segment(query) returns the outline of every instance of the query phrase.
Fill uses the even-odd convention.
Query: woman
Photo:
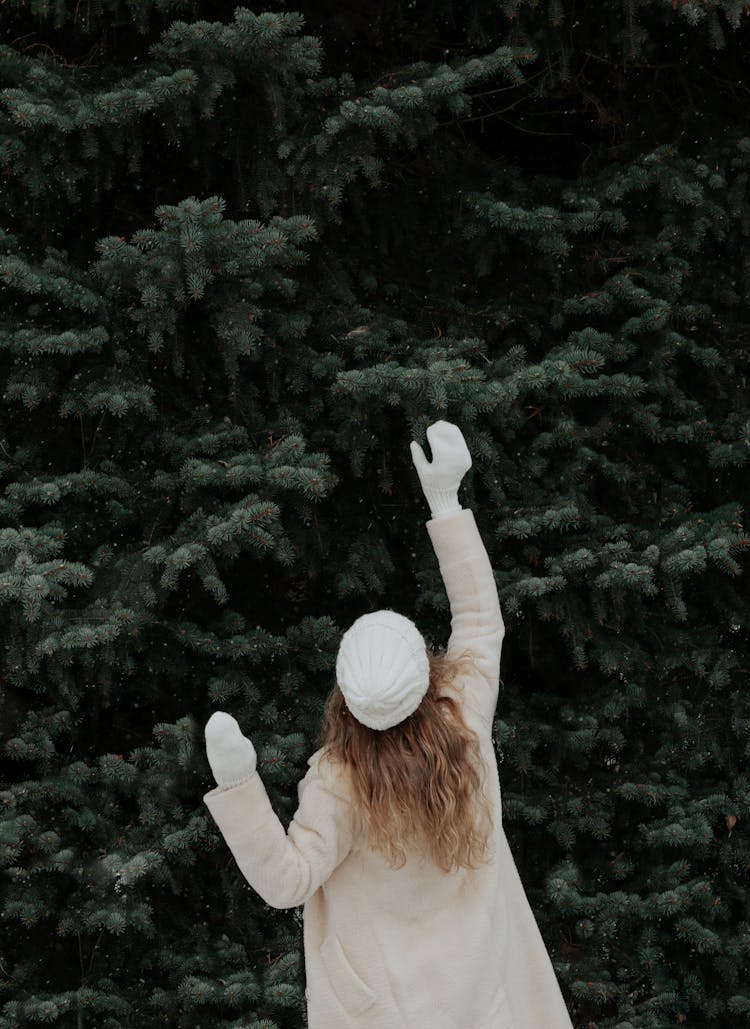
[[[207,754],[218,786],[203,797],[246,879],[268,904],[283,909],[304,904],[304,940],[309,1028],[320,1029],[573,1029],[552,966],[526,897],[502,827],[500,787],[492,737],[504,627],[492,569],[471,511],[458,506],[458,487],[472,460],[459,427],[440,420],[426,430],[433,460],[429,463],[417,442],[411,444],[412,457],[432,515],[427,525],[451,606],[451,635],[445,655],[430,654],[414,622],[390,610],[361,616],[343,636],[336,661],[337,684],[328,700],[321,743],[299,788],[299,806],[287,833],[273,811],[256,767],[256,752],[231,715],[215,711],[206,725]]]

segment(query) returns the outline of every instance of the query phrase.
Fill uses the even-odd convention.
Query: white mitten
[[[426,433],[432,454],[432,462],[428,462],[420,445],[412,440],[410,447],[413,461],[433,518],[446,517],[461,510],[457,494],[462,478],[472,465],[472,460],[461,430],[454,424],[444,421],[437,421],[427,428]]]
[[[248,780],[256,770],[257,757],[255,749],[251,741],[243,735],[235,718],[222,711],[216,711],[210,717],[205,727],[205,734],[207,757],[216,782],[220,787],[227,788]]]

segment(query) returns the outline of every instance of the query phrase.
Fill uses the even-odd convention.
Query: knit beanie
[[[383,730],[398,724],[416,710],[427,690],[429,682],[429,662],[425,641],[414,623],[406,617],[391,610],[381,610],[359,617],[343,635],[337,656],[336,669],[337,681],[349,711],[362,723],[372,729]]]

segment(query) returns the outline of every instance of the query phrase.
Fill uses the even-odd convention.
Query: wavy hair
[[[486,770],[476,733],[466,725],[458,699],[444,692],[446,686],[457,681],[471,655],[467,653],[449,659],[445,652],[429,651],[429,686],[417,710],[397,725],[385,730],[373,730],[362,724],[349,712],[339,685],[335,685],[326,701],[324,718],[317,745],[326,749],[329,759],[342,763],[348,772],[369,845],[384,855],[392,867],[404,866],[410,846],[446,872],[463,867],[475,868],[489,860],[488,845],[492,822],[491,810],[484,791]]]

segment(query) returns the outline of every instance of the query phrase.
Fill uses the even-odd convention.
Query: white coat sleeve
[[[447,649],[448,656],[457,656],[468,650],[472,655],[479,674],[463,687],[472,690],[472,702],[491,726],[498,698],[500,661],[505,630],[492,566],[478,529],[472,509],[463,509],[451,516],[427,521],[427,529],[436,554],[449,601],[451,614],[451,633]]]
[[[276,908],[291,908],[304,904],[329,877],[351,850],[354,831],[354,809],[344,789],[340,788],[328,766],[322,770],[318,750],[310,760],[310,768],[298,787],[299,806],[286,832],[273,809],[257,769],[246,782],[226,789],[217,787],[204,795],[203,799],[245,878],[266,903]]]

